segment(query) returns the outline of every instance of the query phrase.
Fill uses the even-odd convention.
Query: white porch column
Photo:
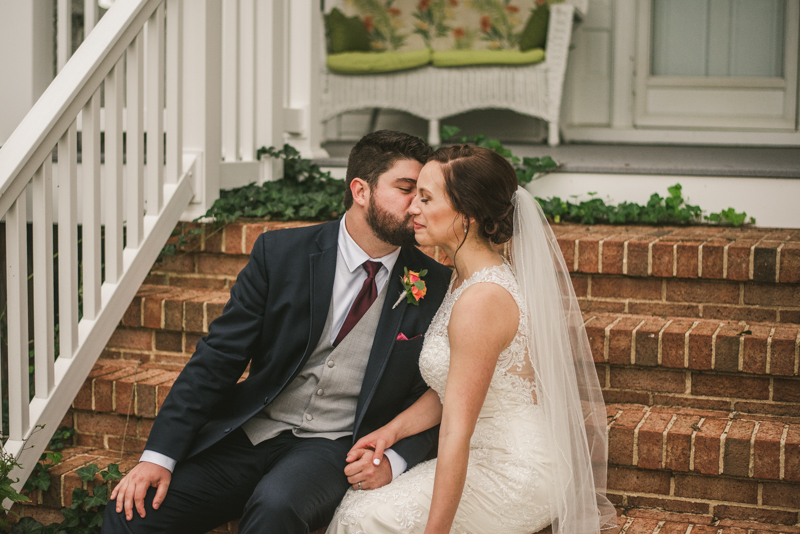
[[[286,67],[286,61],[288,34],[288,4],[290,0],[260,0],[256,5],[257,26],[259,30],[256,35],[256,141],[255,146],[281,148],[285,142],[284,127],[284,110],[288,104],[287,95],[288,77]],[[283,170],[282,161],[266,157],[260,164],[260,182],[276,180],[282,178]]]
[[[219,196],[221,149],[221,94],[222,4],[217,0],[191,0],[184,3],[184,20],[183,141],[184,151],[198,155],[197,174],[194,178],[195,196],[187,211],[182,215],[181,220],[190,220],[204,214]]]
[[[0,1],[0,51],[0,72],[4,81],[0,85],[0,147],[4,143],[53,79],[53,0],[28,0],[24,1]]]
[[[327,152],[320,146],[323,131],[319,113],[321,93],[321,63],[324,56],[324,34],[320,0],[290,0],[289,6],[289,108],[286,119],[286,129],[289,134],[287,141],[300,151],[304,158],[321,158],[328,157]]]

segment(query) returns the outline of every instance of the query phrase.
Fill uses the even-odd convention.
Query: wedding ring
[[[362,483],[360,482],[358,482],[358,490],[362,490],[363,489],[362,487]]]

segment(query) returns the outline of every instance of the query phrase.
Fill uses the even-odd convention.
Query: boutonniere
[[[421,278],[427,274],[427,270],[423,270],[419,272],[409,271],[407,267],[404,267],[404,274],[401,278],[404,290],[400,292],[400,296],[391,309],[396,308],[405,297],[408,303],[418,306],[420,301],[425,295],[427,291],[425,283]]]

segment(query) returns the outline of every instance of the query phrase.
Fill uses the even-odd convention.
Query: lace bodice
[[[550,523],[549,495],[552,490],[549,452],[545,449],[544,418],[536,401],[532,368],[527,357],[528,345],[527,330],[529,318],[513,272],[507,263],[477,272],[453,291],[452,285],[427,331],[420,356],[420,371],[426,382],[443,398],[449,372],[450,352],[448,325],[455,302],[471,286],[478,283],[495,283],[507,290],[513,297],[520,311],[517,333],[510,344],[499,356],[491,382],[471,439],[467,475],[459,507],[450,534],[496,533],[525,534],[538,531]],[[384,487],[371,491],[347,491],[327,534],[365,534],[375,532],[418,534],[423,532],[431,503],[437,459],[419,464]]]
[[[453,280],[445,297],[426,334],[420,357],[420,370],[424,379],[439,395],[443,402],[450,360],[450,348],[448,328],[451,313],[456,302],[466,289],[477,283],[493,283],[501,286],[511,294],[519,309],[519,322],[517,332],[509,346],[500,353],[489,391],[500,394],[523,405],[536,403],[533,371],[527,354],[528,348],[527,329],[529,320],[526,306],[521,296],[515,276],[508,262],[501,265],[484,269],[475,273],[453,291]]]

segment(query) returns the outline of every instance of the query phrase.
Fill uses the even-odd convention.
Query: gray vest
[[[337,347],[331,345],[332,303],[329,309],[325,325],[317,346],[300,372],[271,403],[242,426],[249,439],[254,445],[276,436],[283,431],[291,429],[297,437],[320,437],[334,440],[352,434],[357,402],[389,283],[386,283],[380,294],[370,308]]]

